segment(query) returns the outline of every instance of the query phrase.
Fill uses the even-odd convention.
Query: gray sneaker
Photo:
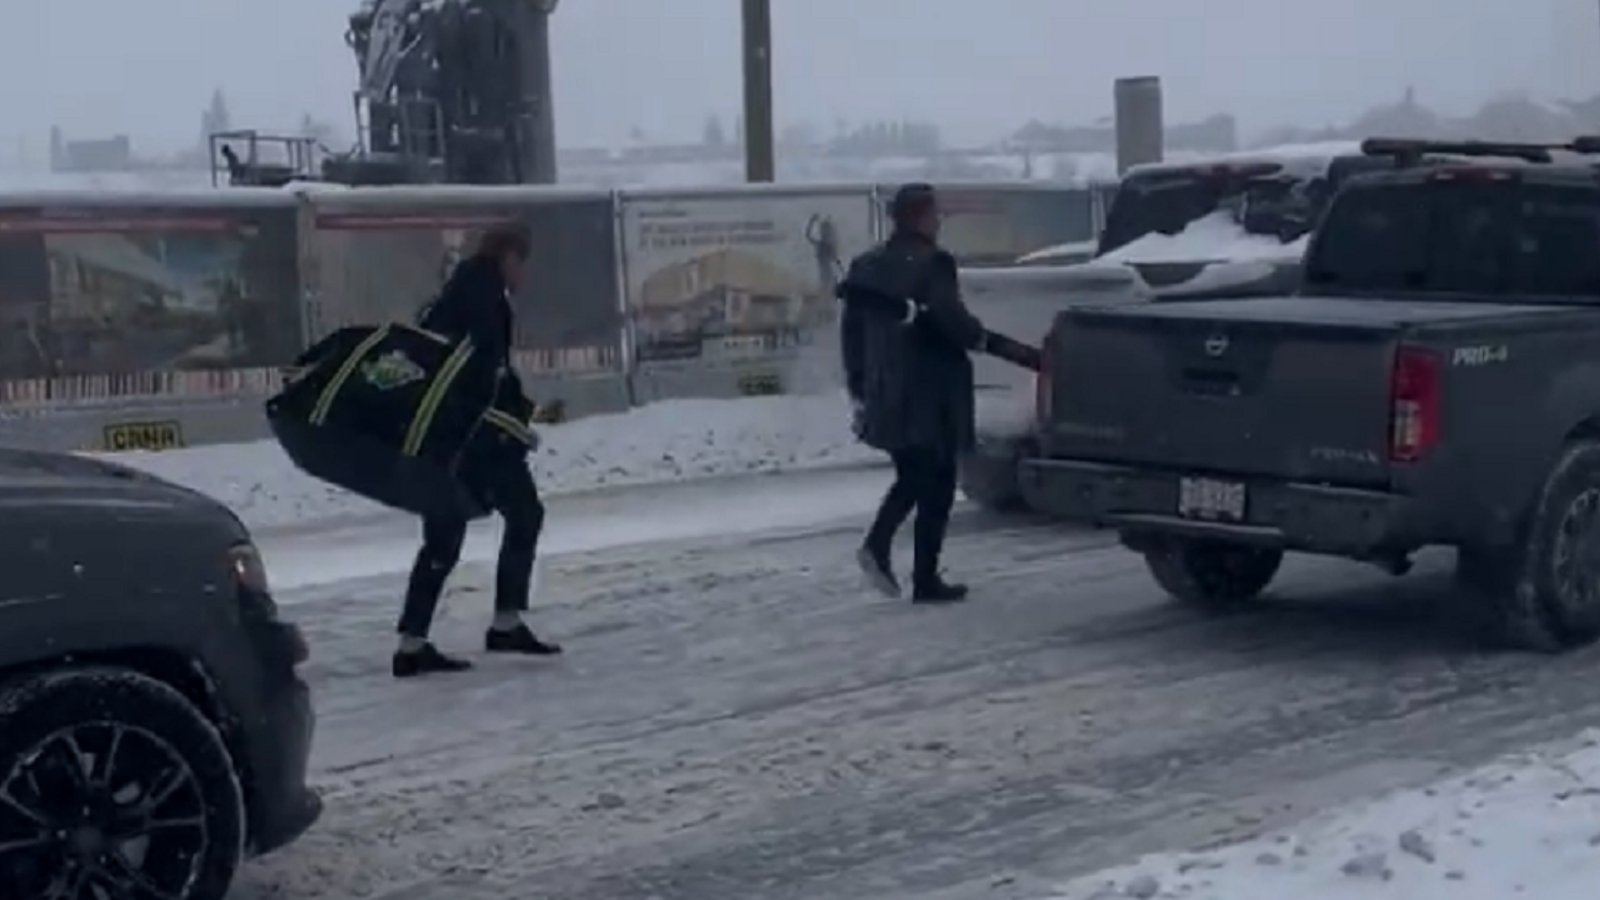
[[[863,545],[856,553],[857,562],[870,587],[888,598],[897,599],[901,598],[901,588],[894,575],[888,559]]]

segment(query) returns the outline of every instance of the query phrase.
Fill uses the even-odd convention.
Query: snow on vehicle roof
[[[1325,177],[1332,162],[1341,157],[1363,155],[1359,141],[1335,141],[1300,144],[1286,144],[1170,162],[1150,163],[1130,168],[1124,177],[1161,172],[1180,171],[1220,164],[1270,163],[1282,166],[1287,173],[1297,178],[1307,179]]]
[[[1016,265],[1026,265],[1035,264],[1054,259],[1060,259],[1083,255],[1091,255],[1096,251],[1098,244],[1097,238],[1083,241],[1074,241],[1048,246],[1026,254],[1015,260]]]
[[[1154,233],[1145,235],[1084,265],[1193,261],[1260,260],[1294,260],[1302,257],[1310,235],[1286,244],[1271,235],[1256,235],[1245,232],[1227,211],[1221,210],[1193,221],[1180,233],[1173,235]]]
[[[959,271],[963,290],[977,295],[999,291],[1006,291],[1056,287],[1065,284],[1078,285],[1083,281],[1078,275],[1083,266],[1074,264],[978,268],[964,268]]]

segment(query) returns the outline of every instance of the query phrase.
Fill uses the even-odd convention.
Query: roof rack
[[[1427,155],[1513,158],[1533,163],[1549,163],[1553,161],[1552,151],[1561,151],[1585,155],[1600,155],[1600,136],[1581,136],[1564,143],[1529,143],[1469,141],[1441,141],[1420,139],[1370,138],[1361,143],[1361,153],[1370,156],[1393,156],[1401,166],[1416,164]]]

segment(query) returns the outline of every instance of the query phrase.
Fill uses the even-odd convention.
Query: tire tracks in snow
[[[922,609],[870,597],[849,562],[855,524],[566,556],[548,564],[537,623],[571,642],[571,657],[551,666],[495,660],[462,677],[396,685],[386,676],[399,579],[376,579],[329,588],[290,607],[311,635],[321,720],[317,775],[330,800],[325,820],[301,843],[246,870],[241,898],[490,897],[833,900],[943,892],[953,898],[1024,895],[1042,882],[1168,844],[1231,835],[1357,791],[1386,787],[1597,716],[1600,702],[1566,686],[1593,676],[1593,653],[1552,660],[1480,654],[1444,628],[1434,608],[1450,595],[1439,568],[1399,581],[1332,561],[1293,562],[1262,611],[1211,621],[1165,604],[1138,559],[1099,535],[963,513],[948,550],[952,571],[975,582],[975,600],[958,608]],[[487,572],[468,571],[440,626],[441,645],[470,648],[480,638]]]

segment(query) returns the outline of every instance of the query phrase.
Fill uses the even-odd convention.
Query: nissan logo
[[[1207,338],[1204,344],[1205,353],[1209,356],[1214,358],[1223,356],[1228,350],[1230,345],[1228,337],[1223,334],[1216,334]]]

